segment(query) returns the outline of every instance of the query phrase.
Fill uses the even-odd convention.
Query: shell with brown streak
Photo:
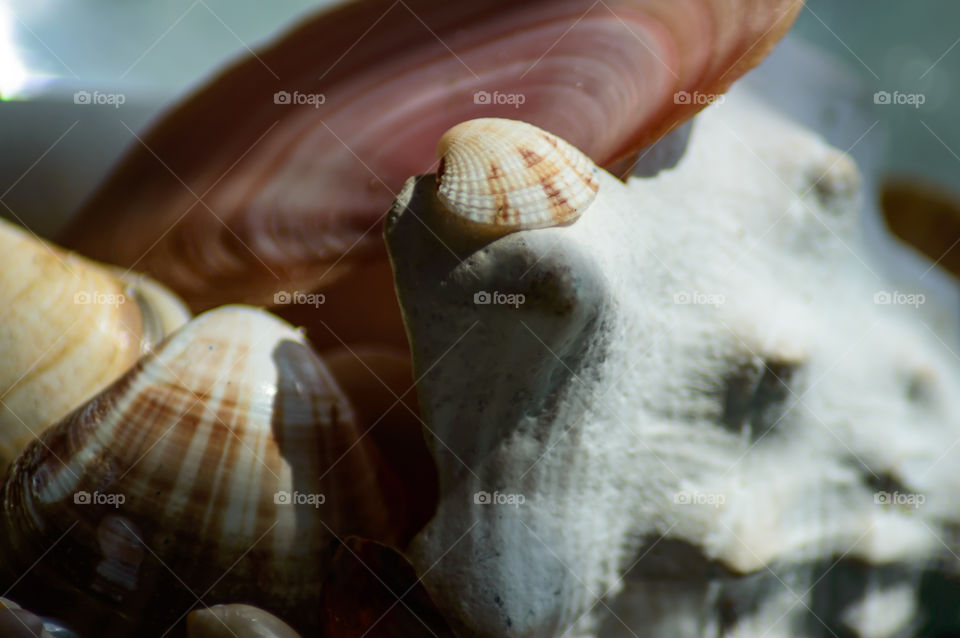
[[[183,303],[159,284],[143,276],[98,264],[38,239],[22,229],[0,219],[0,468],[5,468],[27,444],[51,424],[114,381],[158,341],[190,319]]]
[[[88,636],[160,635],[198,605],[241,600],[268,609],[310,636],[319,620],[318,604],[328,542],[347,532],[390,541],[387,507],[382,498],[375,454],[356,427],[351,407],[326,367],[297,330],[267,312],[230,305],[198,316],[149,353],[128,373],[33,442],[13,464],[0,493],[0,564],[5,570],[1,584],[40,613],[54,613]]]
[[[238,60],[156,120],[74,218],[62,235],[69,245],[103,261],[138,267],[167,283],[199,310],[230,302],[271,303],[277,291],[364,288],[392,280],[383,265],[387,260],[379,234],[383,215],[409,175],[432,172],[434,143],[452,125],[478,117],[509,117],[531,122],[563,138],[604,167],[631,156],[706,106],[703,100],[678,100],[678,91],[707,96],[719,94],[767,55],[803,8],[803,0],[473,0],[465,3],[446,0],[357,0],[321,10],[263,48]],[[403,339],[399,311],[346,314],[352,325],[366,324]],[[276,99],[296,93],[326,97],[321,106]],[[335,313],[332,304],[318,310],[329,326]]]
[[[464,122],[449,129],[441,138],[437,147],[437,154],[441,161],[437,174],[438,198],[448,210],[469,223],[505,232],[569,224],[576,220],[596,197],[599,186],[596,176],[598,169],[589,158],[567,142],[533,125],[518,121],[498,118],[481,118]]]

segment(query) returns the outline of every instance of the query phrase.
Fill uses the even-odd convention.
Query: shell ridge
[[[436,150],[442,164],[437,176],[439,200],[449,212],[469,223],[497,229],[501,233],[573,223],[585,211],[599,190],[595,166],[583,153],[564,141],[528,123],[496,118],[481,118],[456,125],[441,136]]]

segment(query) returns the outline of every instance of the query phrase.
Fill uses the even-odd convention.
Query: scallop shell
[[[434,142],[451,126],[476,117],[510,117],[531,122],[565,138],[603,167],[637,152],[705,107],[704,100],[682,99],[683,93],[710,96],[721,92],[769,53],[803,7],[802,0],[685,0],[474,0],[466,3],[447,0],[358,0],[323,9],[252,55],[243,58],[158,118],[75,216],[63,236],[70,246],[103,261],[141,268],[171,286],[197,310],[235,302],[270,304],[276,291],[324,288],[366,264],[387,261],[378,231],[384,214],[408,177],[431,171]],[[323,104],[294,104],[296,94],[326,98]],[[402,332],[399,314],[392,315],[396,332]]]
[[[216,606],[191,612],[187,618],[188,638],[301,638],[298,634],[284,622],[264,610],[245,604],[216,605]]]
[[[38,239],[22,229],[0,219],[0,467],[6,467],[24,447],[44,429],[118,378],[158,341],[189,319],[185,305],[164,287],[146,277],[97,264]]]
[[[500,118],[481,118],[461,123],[448,130],[440,139],[437,150],[441,163],[437,173],[438,197],[448,210],[468,222],[507,231],[540,228],[573,223],[595,199],[599,186],[596,175],[598,169],[589,158],[564,140],[528,123]]]
[[[325,366],[297,330],[266,312],[247,307],[229,306],[200,315],[146,355],[130,372],[48,431],[17,458],[1,490],[0,563],[5,570],[2,582],[19,600],[44,613],[54,612],[85,634],[102,636],[153,635],[180,621],[201,597],[205,604],[242,600],[272,611],[306,633],[319,622],[317,610],[328,542],[349,532],[390,541],[387,504],[382,500],[375,454],[355,425],[353,410]]]

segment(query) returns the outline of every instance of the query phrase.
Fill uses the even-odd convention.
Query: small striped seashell
[[[564,225],[574,222],[592,202],[598,191],[597,168],[590,159],[570,144],[535,126],[519,121],[496,118],[480,118],[461,123],[448,130],[438,142],[437,155],[442,159],[437,174],[438,197],[449,211],[470,223],[504,232]]]
[[[357,271],[387,260],[379,234],[382,217],[409,176],[430,172],[435,141],[452,125],[478,117],[507,117],[525,120],[561,136],[605,168],[633,155],[705,107],[707,100],[678,99],[679,94],[718,95],[768,54],[803,8],[803,0],[470,0],[356,0],[326,4],[271,42],[222,69],[157,118],[72,219],[62,236],[69,246],[103,261],[140,268],[175,289],[197,311],[228,303],[269,304],[278,290],[321,290],[354,277],[353,287],[367,287],[369,281]],[[279,103],[277,96],[297,94],[327,97],[324,105]],[[385,314],[382,310],[372,313],[346,313],[356,324]],[[399,313],[393,312],[389,320],[402,337]]]
[[[190,318],[185,305],[164,287],[146,277],[93,262],[41,240],[13,224],[0,220],[0,468],[5,468],[25,446],[48,426],[114,381],[155,344]]]
[[[157,346],[116,382],[47,431],[15,460],[0,491],[0,584],[32,609],[61,618],[84,634],[104,637],[158,635],[180,622],[193,606],[241,600],[265,608],[310,636],[319,621],[318,607],[328,545],[335,536],[353,533],[390,541],[389,510],[383,498],[374,450],[355,425],[353,409],[325,365],[298,330],[263,310],[229,305],[200,315]]]
[[[243,604],[215,605],[206,609],[199,609],[190,613],[187,619],[188,638],[300,638],[300,635],[284,622],[275,616],[259,608]]]

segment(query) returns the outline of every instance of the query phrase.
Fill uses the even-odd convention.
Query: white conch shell
[[[165,288],[147,277],[101,265],[42,241],[6,221],[0,220],[0,467],[6,467],[25,445],[51,424],[127,371],[144,352],[190,318],[184,304]]]
[[[243,604],[215,605],[206,609],[199,609],[190,613],[187,618],[188,638],[300,638],[299,634],[277,617],[259,608]]]
[[[437,146],[437,155],[442,161],[437,173],[438,197],[448,210],[469,223],[494,228],[502,232],[562,225],[575,221],[593,201],[599,187],[596,175],[598,169],[588,157],[565,141],[531,124],[519,121],[497,118],[481,118],[460,123],[444,133]]]
[[[34,441],[14,462],[1,491],[0,554],[5,586],[16,584],[15,595],[34,609],[57,615],[86,634],[93,627],[99,636],[127,635],[145,627],[170,626],[197,602],[183,585],[209,603],[243,600],[265,607],[304,631],[319,620],[318,603],[328,543],[336,536],[354,533],[389,540],[388,507],[383,500],[374,452],[357,430],[352,408],[327,369],[298,330],[260,309],[229,305],[198,316],[145,355],[132,370]],[[78,592],[89,597],[90,604],[57,609]],[[44,560],[31,570],[26,569],[43,554]]]
[[[858,636],[905,635],[923,613],[920,583],[925,570],[956,570],[960,452],[960,372],[957,329],[927,290],[895,288],[880,277],[857,229],[858,170],[848,157],[735,93],[697,118],[686,153],[674,170],[624,183],[601,171],[599,196],[576,224],[501,236],[457,255],[447,248],[462,229],[423,223],[438,204],[431,176],[411,179],[387,220],[385,233],[410,340],[423,418],[439,476],[439,509],[407,551],[431,596],[463,635],[490,637],[619,636],[682,638],[709,634],[803,636],[821,633],[821,622]],[[884,611],[883,621],[865,622],[863,609]]]

